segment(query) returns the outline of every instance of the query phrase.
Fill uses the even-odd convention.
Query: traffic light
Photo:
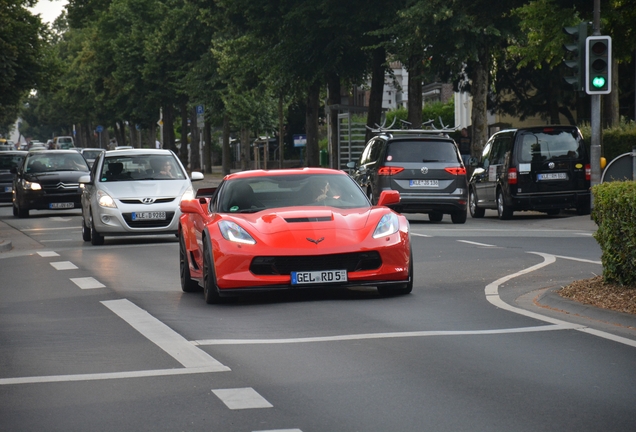
[[[564,59],[564,63],[566,67],[572,70],[573,74],[572,76],[567,76],[564,78],[567,83],[572,85],[575,91],[585,91],[585,46],[588,26],[586,22],[580,22],[577,26],[569,27],[563,27],[563,31],[567,34],[573,37],[574,44],[564,44],[563,47],[570,54],[568,59]]]
[[[598,94],[609,94],[611,91],[611,66],[612,62],[611,53],[611,36],[590,36],[586,38],[586,44],[585,59],[587,75],[585,90],[587,94],[591,95]]]

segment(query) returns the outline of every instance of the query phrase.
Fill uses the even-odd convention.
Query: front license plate
[[[347,274],[346,270],[327,270],[323,271],[292,272],[291,273],[291,281],[292,285],[310,284],[331,283],[336,283],[347,282]]]
[[[132,215],[132,219],[133,221],[142,220],[165,220],[166,218],[166,212],[133,212]]]
[[[74,203],[70,202],[71,203],[51,203],[49,206],[50,209],[66,209],[73,208],[75,207]]]
[[[537,178],[539,181],[544,180],[566,180],[567,178],[567,174],[565,173],[546,173],[544,174],[539,174],[538,173]]]
[[[12,187],[10,186],[8,186],[4,188],[4,192],[10,193],[11,191],[12,193]]]
[[[438,180],[410,180],[410,187],[432,187],[436,188],[440,186]]]

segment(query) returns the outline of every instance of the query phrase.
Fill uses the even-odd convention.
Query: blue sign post
[[[99,125],[96,127],[96,131],[99,135],[99,147],[102,148],[102,138],[103,126]]]

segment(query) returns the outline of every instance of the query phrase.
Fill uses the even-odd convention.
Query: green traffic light
[[[604,87],[606,83],[606,81],[605,77],[601,76],[597,76],[593,78],[592,83],[593,87],[599,89]]]

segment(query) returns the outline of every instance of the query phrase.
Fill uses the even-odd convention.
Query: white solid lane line
[[[67,261],[62,261],[58,262],[51,262],[50,264],[57,270],[66,270],[77,269],[79,268],[72,263],[73,262]]]
[[[188,341],[165,324],[131,302],[125,299],[118,300],[102,301],[103,304],[143,335],[187,368],[208,367],[213,368],[217,368],[217,371],[229,371],[230,369]]]
[[[106,286],[101,283],[95,279],[91,277],[87,277],[83,278],[70,278],[71,281],[76,284],[79,288],[84,289],[90,289],[103,288]]]
[[[212,392],[229,408],[233,410],[242,409],[267,408],[274,407],[270,403],[259,394],[252,388],[234,388],[232,389],[213,389]]]

